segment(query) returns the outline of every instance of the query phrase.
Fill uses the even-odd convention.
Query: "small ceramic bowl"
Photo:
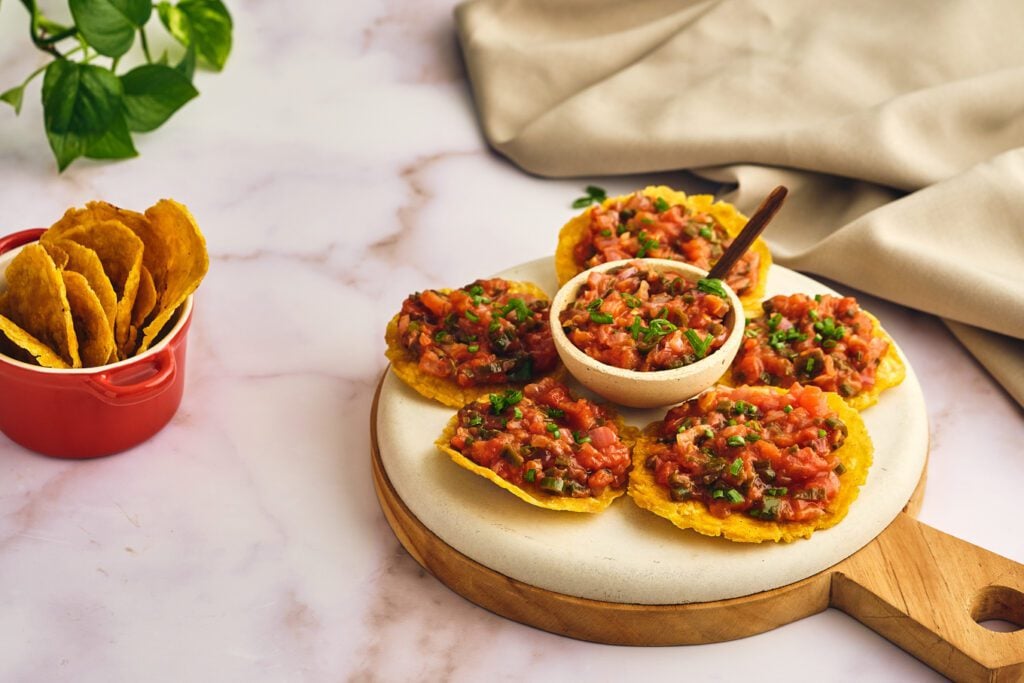
[[[181,307],[171,328],[159,342],[142,354],[119,362],[98,367],[75,369],[50,369],[24,363],[0,354],[0,430],[13,441],[35,452],[65,458],[86,458],[112,454],[128,449],[150,438],[163,428],[179,407],[184,387],[187,336],[191,321],[192,301],[191,295]],[[34,228],[0,238],[0,292],[6,287],[4,273],[10,262],[23,245],[37,240],[44,230]]]
[[[589,356],[573,344],[562,329],[560,315],[577,297],[579,290],[593,272],[605,272],[625,266],[630,261],[615,261],[598,265],[577,275],[562,286],[552,301],[550,311],[552,335],[558,354],[568,370],[580,383],[592,391],[617,404],[630,407],[647,408],[672,405],[687,400],[717,382],[730,366],[741,344],[745,322],[742,304],[733,290],[723,283],[731,308],[724,321],[728,335],[723,345],[702,359],[678,368],[646,372],[624,369],[603,363]],[[691,265],[666,259],[642,259],[644,265],[663,273],[670,272],[678,273],[694,283],[707,275],[706,271]]]

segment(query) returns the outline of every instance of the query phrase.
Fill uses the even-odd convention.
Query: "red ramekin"
[[[184,389],[187,336],[191,321],[193,299],[190,295],[182,306],[171,330],[156,344],[141,355],[100,367],[76,369],[50,369],[27,364],[0,354],[0,430],[13,441],[35,452],[63,458],[90,458],[124,451],[150,438],[167,424],[179,407]],[[5,271],[15,251],[24,245],[38,240],[44,229],[29,229],[0,238],[0,276]]]

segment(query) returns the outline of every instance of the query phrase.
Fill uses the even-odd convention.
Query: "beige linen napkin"
[[[737,188],[725,198],[749,213],[777,183],[791,188],[787,205],[765,235],[779,264],[831,278],[856,288],[948,319],[952,330],[1022,405],[1024,399],[1024,158],[1024,3],[1019,0],[878,0],[696,1],[690,0],[470,0],[455,10],[459,33],[483,130],[491,145],[527,171],[548,176],[591,176],[687,169]]]

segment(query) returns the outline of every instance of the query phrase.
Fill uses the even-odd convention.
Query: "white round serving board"
[[[790,544],[743,544],[679,529],[665,520],[637,507],[627,495],[617,500],[605,511],[596,515],[545,510],[529,505],[485,479],[456,465],[433,445],[455,410],[425,399],[388,371],[381,386],[377,414],[377,435],[381,462],[397,494],[420,522],[449,546],[488,568],[529,585],[570,596],[625,604],[676,605],[741,597],[790,584],[820,572],[853,554],[883,531],[906,504],[923,474],[928,448],[927,416],[920,384],[908,363],[906,380],[882,394],[877,404],[861,413],[874,443],[874,460],[867,481],[845,519],[835,527]],[[772,265],[766,295],[797,293],[835,293],[824,285],[794,271]],[[558,288],[551,259],[538,259],[498,274],[503,278],[535,282],[552,296]],[[640,427],[663,417],[666,409],[620,411],[627,423]],[[587,395],[572,381],[573,391]]]

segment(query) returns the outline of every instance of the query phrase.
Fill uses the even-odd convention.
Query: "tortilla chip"
[[[0,353],[18,361],[50,368],[68,368],[69,366],[61,357],[43,343],[16,325],[7,317],[0,315]]]
[[[648,186],[641,191],[645,196],[663,199],[673,205],[683,205],[694,212],[706,212],[713,216],[731,237],[736,237],[749,220],[732,205],[721,201],[715,201],[712,195],[687,195],[681,191],[674,190],[666,186]],[[590,222],[590,215],[595,207],[590,207],[567,222],[560,230],[555,255],[555,269],[559,283],[563,284],[584,269],[575,262],[574,249],[587,233]],[[768,274],[772,261],[771,254],[766,242],[759,236],[749,248],[759,256],[757,281],[753,288],[740,298],[746,310],[759,311],[759,303],[764,295]],[[608,207],[619,201],[627,199],[629,195],[605,199],[602,207]]]
[[[129,329],[129,334],[121,353],[122,357],[129,357],[133,355],[137,346],[139,331],[156,306],[157,300],[157,294],[152,277],[148,269],[143,265],[140,272],[140,283],[132,313],[131,322]]]
[[[814,531],[829,528],[839,523],[846,515],[866,479],[872,460],[873,446],[866,428],[858,412],[847,404],[838,394],[825,393],[829,406],[847,426],[848,432],[845,442],[835,453],[846,469],[840,476],[840,490],[824,515],[815,520],[806,522],[785,522],[760,520],[738,513],[722,518],[713,516],[702,501],[693,500],[678,502],[672,500],[668,490],[656,482],[654,473],[644,467],[660,422],[649,424],[633,448],[633,468],[630,474],[629,494],[637,505],[667,519],[680,529],[691,529],[707,536],[722,536],[732,541],[755,543],[767,541],[791,542],[800,538],[809,538]],[[763,391],[781,393],[786,391],[775,387],[758,387]]]
[[[398,332],[398,321],[401,314],[396,314],[387,325],[385,337],[387,345],[385,355],[391,362],[392,371],[404,382],[425,397],[438,401],[447,406],[459,408],[468,403],[491,393],[500,393],[514,384],[486,384],[463,388],[453,381],[428,374],[420,370],[417,358],[400,344]],[[529,294],[539,299],[548,300],[547,294],[538,286],[529,282],[509,281],[509,293]],[[555,370],[546,375],[534,377],[517,385],[538,381],[544,376],[561,376],[564,372],[564,366],[558,365]],[[435,290],[446,295],[454,290],[448,289]]]
[[[103,265],[95,251],[76,242],[68,240],[60,240],[55,242],[47,241],[41,243],[52,254],[54,250],[63,251],[68,257],[64,269],[76,272],[84,276],[92,290],[99,300],[113,335],[117,309],[117,295],[110,280],[105,271]]]
[[[60,238],[77,243],[94,251],[101,262],[117,297],[117,303],[113,326],[116,345],[119,349],[127,338],[131,319],[131,315],[139,284],[143,247],[141,240],[129,229],[118,221],[105,221],[79,226],[60,233]],[[56,241],[48,237],[49,231],[40,238],[44,241]]]
[[[845,400],[852,407],[858,410],[862,410],[876,403],[881,393],[889,388],[899,385],[906,377],[906,368],[895,347],[895,343],[889,334],[885,331],[876,317],[868,312],[863,311],[874,323],[873,337],[885,339],[888,343],[887,351],[882,357],[876,372],[876,381],[870,390]]]
[[[60,247],[50,243],[42,244],[54,262],[55,266],[60,270],[63,270],[68,264],[70,257],[66,250],[65,250]]]
[[[507,490],[518,498],[535,506],[550,510],[574,512],[597,513],[603,511],[616,499],[626,493],[627,487],[617,490],[607,487],[599,497],[579,498],[564,496],[547,495],[541,492],[528,491],[501,477],[492,470],[477,464],[450,446],[450,441],[456,431],[458,424],[458,415],[454,415],[449,421],[435,444],[440,450],[450,456],[456,464],[489,480],[501,488]],[[638,430],[626,426],[620,417],[616,416],[614,422],[618,425],[620,438],[632,447],[636,439]]]
[[[4,324],[4,334],[13,342],[30,353],[48,367],[81,367],[78,345],[64,283],[54,262],[45,249],[37,244],[29,244],[22,249],[9,264],[6,271],[7,288],[1,313],[10,324]],[[40,345],[47,348],[61,360],[63,366],[54,363],[53,358],[42,352]]]
[[[205,240],[194,219],[186,207],[172,200],[164,199],[146,211],[145,215],[151,228],[151,234],[147,235],[146,249],[157,263],[150,262],[154,267],[147,266],[152,276],[158,300],[150,321],[141,329],[142,339],[135,353],[142,353],[154,343],[162,330],[185,300],[196,289],[208,270],[209,262]]]
[[[878,319],[866,310],[860,309],[873,323],[872,337],[886,340],[888,345],[886,353],[882,357],[876,372],[875,383],[869,390],[844,399],[847,404],[856,410],[863,410],[875,404],[882,392],[901,383],[906,375],[906,367],[896,349],[894,341],[881,325]],[[723,385],[736,386],[740,384],[734,376],[730,367],[719,381]],[[762,310],[754,317],[759,317],[764,314]]]
[[[79,273],[65,270],[61,272],[73,321],[83,367],[94,367],[106,364],[114,347],[114,336],[100,300],[90,287],[87,279]]]

